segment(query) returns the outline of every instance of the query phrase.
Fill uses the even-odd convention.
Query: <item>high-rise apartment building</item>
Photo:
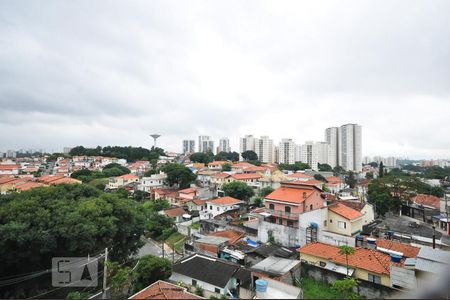
[[[239,150],[240,160],[242,161],[243,159],[241,154],[246,151],[255,151],[255,137],[254,139],[253,135],[246,135],[242,138],[240,138],[240,146]]]
[[[207,152],[209,151],[214,152],[214,140],[213,142],[210,138],[210,136],[199,136],[199,143],[198,148],[199,152]]]
[[[296,146],[292,139],[282,139],[280,143],[279,142],[278,154],[279,158],[278,156],[279,163],[290,164],[294,164],[295,162],[295,156],[296,158],[295,152]]]
[[[225,137],[219,140],[218,152],[231,152],[230,143],[228,138]]]
[[[267,136],[262,136],[259,138],[255,138],[254,141],[255,146],[255,150],[254,150],[258,157],[259,161],[267,163],[271,163],[275,162],[275,151],[273,143],[273,140],[271,139]]]
[[[358,172],[362,171],[362,139],[361,126],[356,124],[347,124],[340,127],[339,136],[339,160],[338,164],[346,170],[350,170]]]
[[[325,134],[325,140],[329,145],[328,164],[333,168],[337,166],[339,162],[339,131],[340,131],[338,127],[331,127],[326,129]]]
[[[318,170],[318,163],[323,164],[328,163],[329,151],[329,144],[324,142],[316,142],[308,141],[301,145],[297,145],[296,149],[297,155],[296,161],[300,161],[307,164],[314,170]]]
[[[183,140],[182,145],[183,143],[182,152],[184,154],[186,154],[195,152],[195,140]]]

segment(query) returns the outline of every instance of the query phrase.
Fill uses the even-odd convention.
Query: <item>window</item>
[[[286,213],[290,213],[291,211],[291,207],[287,206],[285,206],[285,211]]]
[[[331,218],[329,222],[332,223],[332,219]]]
[[[369,272],[368,277],[368,281],[378,284],[381,284],[381,277],[376,275],[370,274]]]
[[[274,210],[274,204],[269,204],[269,209]]]
[[[212,210],[212,206],[210,204],[210,210]]]
[[[219,207],[217,207],[217,211],[219,211]]]
[[[320,261],[319,263],[321,267],[325,267],[326,266],[326,262]]]
[[[196,286],[197,285],[197,281],[194,279],[192,279],[192,286]]]
[[[338,228],[346,229],[346,222],[340,221],[338,221]]]
[[[219,288],[215,288],[215,293],[219,293],[220,295],[221,292]]]
[[[279,220],[279,224],[282,225],[282,219],[281,218],[277,219]]]
[[[293,221],[288,220],[287,222],[287,226],[289,227],[293,227]]]
[[[328,226],[327,225],[327,220],[324,220],[324,227]]]
[[[311,203],[310,207],[310,210],[313,210],[313,205]]]

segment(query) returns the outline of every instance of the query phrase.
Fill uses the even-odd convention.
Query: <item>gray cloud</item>
[[[179,152],[182,139],[208,134],[217,140],[226,135],[237,150],[239,136],[244,134],[269,135],[276,140],[290,136],[300,143],[306,140],[323,140],[324,128],[355,121],[363,125],[363,153],[369,155],[391,155],[415,157],[450,157],[450,140],[447,136],[450,111],[450,25],[450,4],[446,1],[363,1],[342,2],[254,1],[79,1],[75,2],[59,1],[33,2],[11,0],[2,2],[0,16],[0,149],[30,147],[60,150],[63,146],[82,144],[90,146],[113,144],[150,146],[148,133],[161,132],[160,146]]]

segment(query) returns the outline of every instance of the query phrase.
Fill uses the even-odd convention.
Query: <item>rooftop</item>
[[[164,214],[165,214],[170,217],[175,217],[180,216],[184,214],[186,214],[186,212],[183,208],[179,207],[175,207],[177,208],[172,208],[164,210]]]
[[[231,205],[243,203],[243,201],[236,199],[232,197],[227,196],[225,197],[219,198],[211,200],[207,200],[206,202],[211,204],[220,205]]]
[[[281,276],[287,273],[294,268],[300,264],[299,260],[288,259],[284,258],[270,256],[253,266],[252,269],[254,270],[266,272],[274,275]]]
[[[363,215],[362,213],[358,211],[339,202],[338,203],[328,206],[328,210],[333,212],[349,220],[353,220],[362,217]]]
[[[205,299],[189,292],[184,288],[177,285],[160,280],[150,285],[144,289],[133,295],[128,299]]]
[[[242,173],[238,174],[234,174],[230,175],[236,180],[245,180],[254,179],[258,179],[262,177],[262,175],[258,173]]]
[[[275,200],[293,203],[299,204],[301,203],[312,194],[314,193],[314,190],[310,189],[306,189],[289,187],[284,187],[282,186],[271,193],[264,198],[271,200]],[[305,192],[306,198],[303,197],[303,196]]]

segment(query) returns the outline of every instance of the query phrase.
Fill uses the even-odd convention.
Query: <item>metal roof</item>
[[[298,260],[287,259],[283,258],[270,256],[252,267],[252,269],[263,271],[279,275],[283,275],[285,274],[295,267],[300,264],[300,261]]]

